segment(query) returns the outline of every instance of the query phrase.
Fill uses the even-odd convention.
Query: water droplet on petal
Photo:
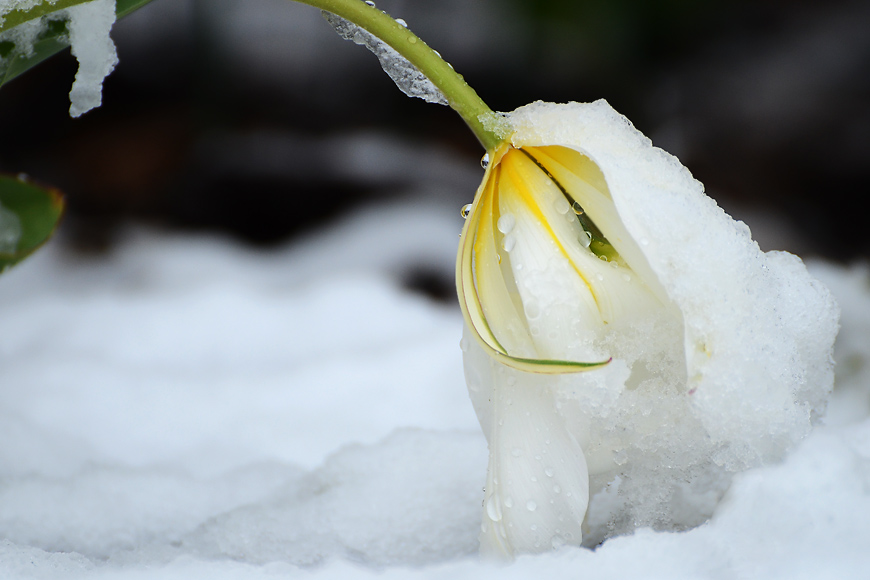
[[[504,505],[508,508],[512,508],[513,504],[513,501],[511,496],[507,496],[504,500]]]
[[[497,226],[498,230],[504,234],[509,234],[513,229],[516,223],[516,219],[514,215],[509,213],[503,215],[499,218],[497,222]]]
[[[530,478],[531,482],[536,482],[538,481],[536,476],[531,476]]]
[[[526,505],[527,510],[530,511],[535,511],[537,507],[537,505],[535,501],[531,500],[529,500]]]
[[[623,277],[624,281],[629,282],[631,281],[631,277],[630,275],[626,273],[627,274],[623,274]]]
[[[528,319],[533,320],[538,319],[541,315],[541,309],[536,300],[530,299],[524,303],[524,307],[525,313]]]
[[[365,3],[370,6],[373,7],[377,6],[376,5],[375,2],[374,2],[370,0],[366,0]]]
[[[592,239],[591,235],[588,231],[584,230],[583,233],[579,237],[579,242],[584,248],[588,248],[590,246]]]
[[[490,162],[490,158],[489,153],[485,153],[481,159],[480,162],[481,167],[485,169],[487,168]]]
[[[465,219],[470,215],[472,207],[472,204],[466,204],[461,208],[460,213],[464,220]]]
[[[516,236],[510,235],[505,237],[502,244],[505,251],[509,252],[515,247],[516,241]]]
[[[401,27],[406,28],[408,27],[406,21],[400,18],[396,18],[398,19],[395,19],[396,23],[400,25]]]
[[[412,44],[416,44],[417,40],[417,38],[413,36],[409,36],[408,38],[408,42]]]
[[[557,484],[553,486],[553,491],[558,494],[561,493],[561,487]]]
[[[571,207],[567,200],[563,197],[559,197],[554,201],[554,206],[557,212],[563,215],[567,214]]]
[[[501,521],[502,515],[496,496],[491,496],[486,499],[486,505],[485,507],[487,515],[492,521],[496,522]]]
[[[586,212],[584,212],[584,210],[580,204],[576,201],[574,201],[571,208],[574,212],[577,215],[581,215]]]
[[[530,527],[530,528],[532,531],[536,531],[537,529],[537,525],[533,524]]]
[[[553,477],[554,475],[554,471],[552,468],[548,468],[545,470],[545,474],[549,477]]]

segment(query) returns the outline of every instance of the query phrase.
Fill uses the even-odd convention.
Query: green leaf
[[[43,188],[22,179],[0,175],[0,272],[19,262],[32,253],[48,240],[54,232],[64,210],[64,202],[62,194],[56,190]]]
[[[44,31],[40,34],[33,46],[32,53],[26,54],[20,50],[9,40],[0,40],[0,87],[36,65],[69,46],[69,38],[66,22],[61,20],[48,20]],[[72,5],[83,3],[84,0],[70,0],[49,4],[45,2],[26,12],[15,11],[6,16],[7,23],[15,23],[20,24],[52,13]],[[148,4],[151,0],[116,0],[116,15],[119,19]]]

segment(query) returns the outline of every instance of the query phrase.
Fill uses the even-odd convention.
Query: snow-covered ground
[[[684,533],[641,532],[608,540],[596,550],[568,548],[542,556],[524,557],[507,567],[477,562],[476,552],[487,452],[465,389],[459,345],[462,323],[458,310],[402,289],[401,271],[421,265],[450,273],[461,222],[457,212],[410,203],[361,210],[337,225],[273,252],[256,252],[223,239],[131,229],[110,256],[87,258],[68,253],[59,239],[0,280],[0,578],[428,578],[627,578],[865,579],[870,577],[870,283],[867,268],[844,269],[816,262],[810,269],[829,286],[842,306],[842,330],[837,346],[837,387],[827,420],[780,464],[739,474],[709,523]]]

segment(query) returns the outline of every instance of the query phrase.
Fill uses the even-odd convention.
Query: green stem
[[[401,25],[383,11],[360,0],[294,0],[335,14],[363,28],[390,46],[417,68],[445,95],[452,109],[460,115],[487,151],[493,150],[507,138],[508,132],[505,121],[488,107],[458,73],[432,49],[406,27]]]
[[[361,0],[294,0],[335,14],[363,28],[390,46],[417,68],[444,94],[449,104],[463,119],[487,151],[498,147],[509,136],[509,128],[506,121],[491,110],[456,71],[424,42],[406,27],[401,25],[385,13]],[[91,0],[57,0],[51,4],[45,0],[28,10],[15,10],[6,14],[0,26],[0,33],[26,22]],[[119,18],[149,2],[151,0],[117,0],[116,13]]]

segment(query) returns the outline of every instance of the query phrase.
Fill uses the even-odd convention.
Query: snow
[[[79,66],[70,94],[70,116],[77,117],[101,105],[103,80],[111,73],[119,61],[110,33],[116,18],[115,9],[115,0],[93,0],[70,7],[24,23],[0,34],[0,41],[8,41],[14,44],[14,49],[4,58],[0,58],[0,73],[15,58],[21,55],[27,57],[33,55],[34,45],[46,30],[46,22],[50,20],[66,20],[72,53],[77,59]],[[0,5],[0,23],[6,13],[18,9],[30,9],[38,3],[34,0],[1,0]]]
[[[843,333],[836,352],[838,381],[827,426],[819,426],[780,463],[739,473],[708,524],[680,533],[643,530],[610,539],[595,550],[567,547],[545,555],[521,557],[509,568],[478,563],[476,553],[487,451],[464,385],[458,345],[462,326],[458,311],[402,289],[398,273],[424,256],[434,268],[450,273],[461,219],[455,209],[407,203],[364,209],[331,228],[272,252],[258,252],[219,238],[131,228],[112,254],[95,258],[72,254],[59,238],[0,279],[0,577],[52,579],[423,578],[772,578],[866,578],[870,570],[870,498],[870,388],[865,363],[870,360],[870,286],[866,268],[811,264],[811,271],[830,287],[843,308]]]
[[[116,18],[115,9],[115,0],[95,0],[66,9],[70,39],[71,51],[78,61],[79,67],[70,94],[70,116],[77,117],[101,105],[103,80],[111,73],[118,61],[117,52],[109,34]]]
[[[350,40],[356,44],[364,46],[377,57],[383,69],[390,77],[401,91],[408,96],[420,98],[427,102],[447,105],[448,101],[444,94],[415,66],[393,48],[375,36],[359,26],[341,17],[324,10],[323,16],[343,39]],[[404,21],[396,20],[401,26],[408,28]],[[411,41],[416,42],[416,37],[408,37]]]

